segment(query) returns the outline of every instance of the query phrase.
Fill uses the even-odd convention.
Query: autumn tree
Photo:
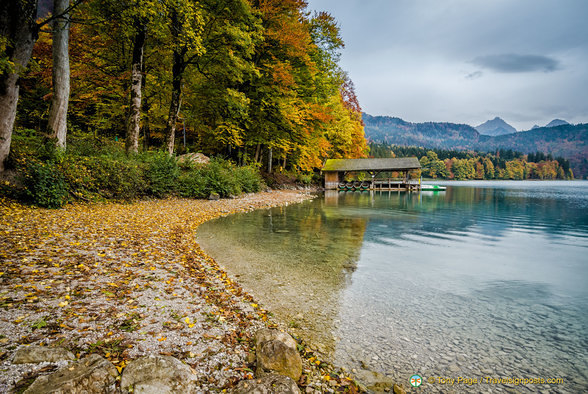
[[[171,96],[167,122],[165,130],[165,148],[170,155],[174,153],[176,125],[181,103],[182,87],[185,72],[198,56],[206,51],[202,45],[202,16],[200,10],[196,8],[196,4],[188,0],[182,0],[168,4],[169,10],[169,17],[168,26],[170,33],[170,44],[172,48],[172,59]]]
[[[119,8],[122,4],[123,9],[120,17],[124,34],[132,37],[130,92],[129,114],[126,129],[125,147],[127,154],[138,153],[140,129],[141,129],[141,121],[142,101],[144,82],[143,78],[144,66],[144,53],[148,31],[149,30],[152,36],[162,33],[158,29],[162,23],[162,16],[165,15],[165,2],[149,0],[129,0],[126,2],[114,2]]]
[[[186,77],[186,97],[183,106],[187,119],[195,128],[204,150],[210,154],[230,154],[236,149],[236,159],[242,162],[246,155],[243,149],[243,140],[249,124],[249,115],[250,101],[246,94],[246,85],[259,73],[253,62],[254,49],[262,40],[262,31],[261,20],[246,0],[203,0],[201,4],[203,27],[202,45],[206,51],[193,59],[193,67]]]
[[[0,172],[4,171],[4,163],[9,154],[19,95],[19,79],[29,63],[34,44],[38,35],[38,27],[35,20],[37,9],[37,0],[9,0],[0,2]]]

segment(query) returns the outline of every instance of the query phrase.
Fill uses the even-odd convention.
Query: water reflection
[[[530,182],[490,182],[468,186],[449,186],[444,193],[331,193],[321,199],[290,207],[227,217],[203,226],[199,231],[202,245],[233,273],[241,275],[239,281],[279,315],[324,345],[324,350],[340,364],[356,369],[371,368],[402,381],[418,371],[424,376],[510,376],[565,377],[567,384],[557,388],[563,392],[581,392],[588,388],[588,266],[585,256],[588,245],[588,183]],[[520,387],[528,392],[551,387]]]
[[[293,330],[313,339],[325,353],[332,353],[335,345],[332,331],[339,309],[340,291],[349,284],[351,273],[355,270],[367,222],[366,218],[357,215],[349,216],[328,208],[329,200],[319,199],[285,208],[281,207],[221,218],[199,227],[198,240],[203,249],[228,269],[230,273],[236,276],[241,284],[282,320],[289,323]]]

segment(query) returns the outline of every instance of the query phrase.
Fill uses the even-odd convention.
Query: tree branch
[[[40,30],[43,26],[55,20],[56,19],[62,18],[86,0],[76,0],[65,10],[61,13],[56,15],[53,15],[44,21],[38,24],[37,23],[37,28]]]

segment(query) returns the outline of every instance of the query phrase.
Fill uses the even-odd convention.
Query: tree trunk
[[[144,139],[143,137],[144,150],[147,151],[149,147],[150,143],[150,120],[149,116],[150,104],[148,96],[142,99],[142,110],[143,118],[142,125],[143,133]],[[146,82],[146,78],[142,78],[142,92],[145,91]],[[142,67],[142,75],[146,75],[145,62],[143,62]]]
[[[257,145],[254,159],[255,163],[258,163],[259,161],[260,153],[261,149],[261,145],[259,142]]]
[[[268,161],[267,172],[270,173],[272,172],[272,155],[273,149],[270,147],[268,150]]]
[[[57,147],[62,149],[66,148],[68,102],[70,93],[70,73],[68,47],[69,45],[69,29],[70,23],[68,14],[63,12],[69,7],[69,0],[54,0],[53,15],[63,15],[57,18],[53,22],[53,28],[52,39],[53,43],[52,52],[53,61],[52,72],[53,92],[48,125],[51,139],[54,139]]]
[[[175,141],[175,135],[176,125],[180,107],[181,89],[182,76],[185,66],[184,61],[184,57],[186,53],[186,47],[182,48],[174,48],[173,55],[172,78],[172,93],[167,123],[165,132],[166,140],[166,148],[169,154],[172,155],[174,151]],[[170,17],[171,18],[170,25],[174,43],[178,44],[181,31],[181,24],[177,10],[173,7]]]
[[[145,26],[137,21],[135,24],[137,28],[133,46],[131,80],[130,114],[127,129],[127,133],[125,145],[127,154],[137,154],[138,150],[140,130],[141,112],[142,88],[142,83],[143,55],[146,36]]]
[[[10,152],[11,140],[19,95],[19,75],[26,68],[31,57],[33,47],[37,37],[38,30],[35,22],[37,7],[37,0],[25,0],[11,1],[1,0],[0,5],[0,39],[6,40],[4,53],[0,55],[9,59],[15,66],[3,70],[0,75],[0,172],[4,171],[4,164]]]
[[[180,106],[181,88],[183,61],[183,55],[175,50],[174,53],[174,61],[172,71],[173,78],[172,83],[172,94],[165,135],[166,135],[166,149],[170,155],[174,153],[176,125]]]

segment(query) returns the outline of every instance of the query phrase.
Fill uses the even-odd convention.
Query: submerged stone
[[[362,370],[357,373],[357,377],[365,386],[368,389],[375,392],[385,392],[390,390],[394,385],[393,379],[387,376],[375,371]]]

